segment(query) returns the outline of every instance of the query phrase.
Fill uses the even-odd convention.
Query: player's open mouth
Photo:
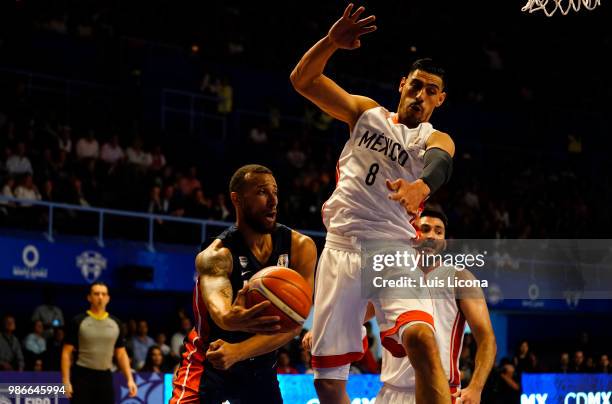
[[[276,219],[276,212],[273,212],[265,214],[266,219],[270,220],[271,221],[272,221]]]
[[[410,107],[412,110],[420,112],[421,110],[422,112],[422,107],[420,105],[416,104],[412,104]]]

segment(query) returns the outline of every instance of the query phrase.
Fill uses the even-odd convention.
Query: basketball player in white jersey
[[[447,134],[435,130],[428,121],[434,109],[442,105],[446,95],[444,91],[444,71],[430,60],[416,61],[399,84],[400,102],[396,112],[390,112],[370,98],[348,93],[323,73],[327,61],[339,49],[354,49],[360,46],[360,36],[375,30],[374,16],[358,19],[365,9],[361,7],[354,12],[351,3],[326,36],[307,51],[291,74],[291,82],[297,91],[330,115],[348,124],[350,136],[339,159],[337,170],[337,188],[321,210],[327,230],[326,246],[319,261],[315,283],[315,295],[313,325],[313,367],[315,371],[315,386],[321,403],[349,403],[346,386],[350,363],[362,356],[361,326],[368,301],[361,296],[361,244],[364,239],[411,241],[418,234],[410,222],[414,219],[422,202],[450,179],[454,143]],[[408,355],[415,368],[417,404],[450,404],[448,383],[441,365],[433,329],[432,300],[416,296],[412,299],[377,299],[373,302],[380,327],[382,344],[397,355]]]
[[[485,299],[480,288],[457,290],[451,287],[435,288],[432,292],[436,333],[442,363],[453,397],[453,402],[464,404],[479,404],[484,386],[495,360],[496,344]],[[376,404],[415,404],[415,369],[407,358],[396,358],[384,350],[382,363],[381,380],[384,384],[376,398]],[[421,233],[419,250],[424,254],[439,254],[444,250],[447,219],[441,210],[425,208],[419,220]],[[477,344],[474,374],[468,386],[462,389],[459,365],[459,356],[461,352],[466,320],[474,336]],[[428,278],[448,279],[455,276],[460,279],[475,279],[467,269],[459,271],[453,267],[441,265],[436,267],[421,268]]]

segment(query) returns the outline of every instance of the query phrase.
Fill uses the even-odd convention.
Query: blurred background
[[[346,6],[341,2],[266,4],[242,1],[207,1],[19,0],[2,11],[0,33],[0,194],[22,200],[0,200],[0,243],[4,257],[0,266],[0,311],[3,329],[19,337],[24,360],[12,370],[57,371],[65,322],[86,308],[87,283],[100,279],[109,283],[112,297],[109,310],[125,322],[127,336],[162,348],[162,360],[154,371],[173,372],[185,332],[191,328],[191,290],[193,283],[193,258],[199,247],[234,219],[227,188],[230,175],[242,164],[261,163],[274,170],[279,186],[279,222],[312,234],[320,248],[325,237],[319,209],[335,187],[335,162],[347,138],[347,128],[308,103],[293,90],[287,78],[302,54],[327,31]],[[521,13],[522,2],[451,1],[389,1],[366,4],[366,12],[376,14],[378,31],[363,38],[361,50],[336,52],[326,72],[352,93],[367,95],[393,111],[399,100],[398,83],[414,59],[430,56],[444,63],[449,74],[447,103],[433,114],[432,124],[452,136],[457,146],[453,179],[433,199],[449,214],[449,238],[595,239],[611,237],[611,125],[610,115],[612,34],[609,3],[594,10],[549,18]],[[583,301],[570,295],[565,301],[490,302],[499,349],[497,368],[492,375],[486,403],[519,401],[521,372],[608,373],[612,319],[607,301]],[[285,348],[281,360],[285,372],[310,373],[309,359],[296,342]],[[353,366],[354,373],[378,373],[380,352],[375,331],[371,333],[371,355]],[[468,383],[474,366],[475,342],[468,334],[461,356],[463,384]],[[147,358],[131,350],[134,370],[141,370]],[[172,216],[164,219],[149,214]]]

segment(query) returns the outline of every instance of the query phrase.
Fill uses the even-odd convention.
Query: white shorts
[[[416,404],[416,397],[414,389],[404,389],[396,388],[392,386],[387,384],[383,384],[375,399],[376,404]]]
[[[361,256],[359,243],[354,239],[328,233],[325,246],[318,263],[315,282],[315,293],[312,331],[313,335],[312,362],[313,368],[330,368],[339,367],[360,360],[365,350],[361,334],[361,329],[369,299],[362,297],[361,284]],[[405,326],[423,322],[433,328],[433,309],[431,299],[424,299],[415,292],[415,298],[397,299],[386,299],[380,298],[371,300],[375,308],[377,320],[380,328],[382,345],[396,357],[404,357],[406,353],[402,345],[400,331]]]

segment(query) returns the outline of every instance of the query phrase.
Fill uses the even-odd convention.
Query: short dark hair
[[[423,211],[420,216],[423,217],[432,217],[440,219],[443,223],[446,229],[448,226],[448,219],[446,215],[442,209],[436,206],[430,205],[426,205]]]
[[[108,293],[110,294],[109,288],[107,284],[105,282],[99,281],[97,281],[90,284],[88,294],[89,295],[92,293],[94,285],[95,286],[102,286],[106,287]]]
[[[256,164],[249,164],[241,167],[233,174],[230,181],[229,188],[230,193],[235,192],[240,193],[243,189],[246,182],[245,178],[249,173],[262,174],[268,174],[273,175],[272,171],[268,168],[264,166]]]
[[[445,88],[447,85],[447,74],[443,66],[430,58],[423,58],[415,61],[411,66],[408,72],[408,76],[409,75],[416,70],[422,70],[428,73],[438,76],[442,79],[443,85]]]

